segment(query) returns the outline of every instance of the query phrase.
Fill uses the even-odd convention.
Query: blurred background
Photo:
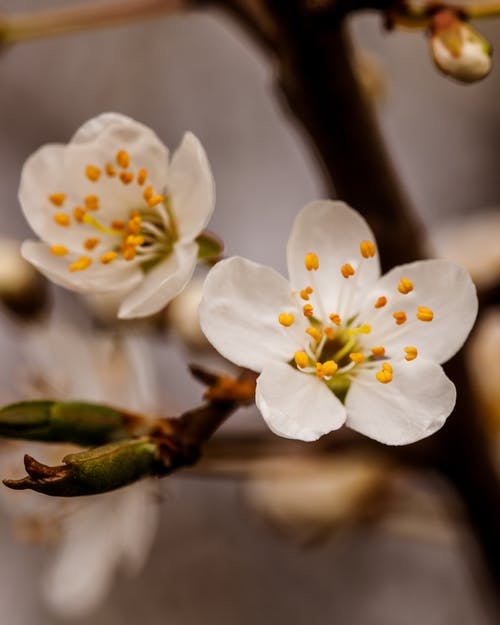
[[[154,496],[160,507],[159,527],[142,571],[134,576],[117,573],[108,596],[93,612],[50,609],[43,597],[44,576],[54,554],[50,541],[17,540],[9,513],[0,518],[0,622],[12,625],[107,624],[234,625],[304,625],[329,623],[359,625],[484,625],[498,623],[493,596],[452,494],[434,477],[403,474],[373,457],[348,455],[338,466],[307,466],[291,476],[270,464],[247,483],[188,474],[163,480]],[[286,271],[284,249],[295,213],[308,201],[324,196],[323,183],[306,139],[280,104],[273,81],[273,67],[251,39],[227,16],[216,11],[157,19],[126,26],[17,45],[0,53],[0,173],[2,236],[20,239],[31,236],[16,199],[20,170],[26,158],[44,142],[66,142],[81,123],[104,110],[125,113],[151,127],[172,150],[187,129],[195,132],[207,150],[217,185],[217,208],[209,228],[224,240],[227,255],[239,254]],[[499,118],[500,68],[479,84],[464,87],[435,72],[423,34],[384,31],[378,14],[362,14],[350,22],[363,78],[370,89],[390,152],[418,214],[436,248],[476,268],[478,281],[500,271],[500,233]],[[198,403],[202,388],[190,379],[185,365],[190,360],[219,363],[211,353],[200,355],[177,337],[157,332],[145,337],[145,356],[158,383],[156,406],[159,413],[174,414]],[[0,319],[0,368],[7,401],[23,397],[16,377],[23,366],[18,340],[25,330],[5,315]],[[88,317],[75,297],[54,289],[56,318],[92,332]],[[243,409],[224,429],[245,432],[264,431],[257,412]],[[42,0],[0,0],[0,12],[31,10],[71,3]],[[495,46],[500,37],[500,21],[492,20],[480,25]],[[493,335],[496,330],[488,329],[485,342]]]

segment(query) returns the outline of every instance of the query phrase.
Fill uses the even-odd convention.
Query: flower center
[[[148,172],[143,167],[136,171],[130,169],[130,157],[127,151],[119,150],[115,156],[114,162],[108,162],[102,168],[92,164],[86,166],[84,173],[87,179],[98,186],[100,180],[113,179],[117,185],[129,185],[134,184],[143,187],[142,198],[135,207],[124,207],[122,219],[107,220],[98,218],[101,207],[101,200],[98,194],[87,195],[81,204],[73,207],[68,206],[67,195],[61,191],[51,194],[48,199],[59,210],[53,216],[54,222],[63,228],[80,227],[82,223],[95,229],[97,237],[88,237],[88,227],[82,235],[82,251],[87,252],[67,265],[70,272],[86,270],[95,261],[107,266],[117,259],[137,262],[144,271],[151,269],[158,261],[170,254],[178,237],[176,224],[169,197],[164,191],[161,195],[148,182]],[[51,245],[51,253],[57,256],[66,256],[69,252],[66,246],[62,244]]]
[[[362,370],[372,370],[377,381],[382,384],[389,384],[393,379],[393,368],[389,361],[395,359],[415,360],[419,354],[416,346],[405,346],[402,354],[388,354],[385,345],[370,345],[371,325],[358,322],[358,313],[349,319],[342,319],[338,312],[324,310],[314,275],[320,268],[319,258],[313,251],[305,255],[304,264],[310,276],[310,284],[293,295],[299,299],[303,317],[308,321],[304,336],[304,348],[296,352],[288,363],[303,373],[318,376],[343,401],[353,378]],[[410,279],[402,277],[392,297],[390,293],[379,296],[373,303],[374,315],[384,315],[390,325],[387,335],[388,339],[400,332],[399,327],[407,323],[409,311],[399,310],[392,313],[392,318],[383,310],[391,297],[404,298],[414,291],[414,285]],[[354,263],[346,263],[340,266],[339,270],[349,287],[350,293],[344,294],[342,290],[339,299],[345,296],[349,302],[364,264],[376,255],[375,245],[369,241],[362,241],[359,246],[360,260]],[[289,311],[283,311],[278,316],[278,322],[286,329],[297,323],[294,314]],[[425,306],[418,306],[415,318],[423,322],[431,322],[434,317],[433,311]]]

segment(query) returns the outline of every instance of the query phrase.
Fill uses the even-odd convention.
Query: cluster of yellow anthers
[[[303,315],[311,321],[311,325],[304,331],[313,339],[306,351],[299,351],[294,354],[294,362],[298,369],[305,372],[315,372],[317,376],[328,381],[336,374],[348,373],[355,367],[366,361],[373,363],[380,361],[381,368],[375,374],[376,379],[384,385],[393,380],[393,369],[389,362],[383,362],[386,351],[384,346],[372,346],[369,354],[351,350],[356,348],[356,335],[372,333],[370,325],[364,324],[354,327],[343,327],[341,317],[335,311],[328,315],[330,324],[323,319],[316,318],[314,308],[309,302],[311,296],[314,292],[313,286],[307,286],[297,294],[307,303],[303,304]],[[319,270],[319,258],[313,251],[305,255],[305,267],[311,274],[311,284],[315,285],[312,272]],[[376,252],[375,245],[369,241],[362,241],[359,246],[361,257],[367,259],[374,257]],[[402,277],[396,289],[402,295],[407,295],[415,289],[412,280]],[[418,306],[416,315],[417,319],[424,322],[431,322],[434,316],[433,311],[424,306]],[[289,327],[295,323],[294,315],[289,312],[282,312],[277,319],[282,326]],[[356,275],[356,270],[349,262],[340,267],[340,273],[346,280]],[[419,352],[415,346],[406,346],[404,349],[406,361],[411,361],[417,358]],[[325,350],[325,345],[330,341],[330,348],[337,338],[336,349],[330,359],[320,362],[321,354],[325,351],[332,353],[331,349]],[[399,326],[407,322],[407,314],[401,310],[393,313],[394,323]],[[380,296],[374,303],[374,309],[384,308],[388,301],[386,296]]]
[[[66,212],[56,212],[53,216],[55,223],[64,228],[71,226],[73,220],[77,224],[88,224],[104,235],[116,237],[116,244],[110,249],[102,253],[99,259],[102,264],[109,264],[121,255],[125,261],[132,261],[140,251],[146,240],[143,230],[143,219],[139,210],[131,210],[127,221],[113,220],[109,225],[105,225],[98,221],[91,213],[100,210],[100,200],[98,195],[90,194],[85,197],[82,204],[72,208],[72,216]],[[127,151],[119,150],[115,156],[115,163],[109,162],[102,168],[92,165],[87,165],[85,169],[85,176],[92,182],[97,184],[102,176],[115,179],[120,183],[124,185],[136,184],[144,188],[143,197],[148,208],[153,210],[163,204],[165,200],[164,196],[154,192],[153,187],[146,184],[148,175],[146,169],[141,168],[135,173],[129,170],[130,162],[130,157]],[[89,255],[83,255],[68,266],[70,272],[85,270],[94,262]],[[50,195],[48,199],[55,208],[64,209],[67,202],[67,195],[63,192],[57,192]],[[101,239],[97,237],[85,238],[82,245],[84,250],[91,252],[99,245]],[[64,256],[68,255],[68,249],[62,244],[51,245],[51,253],[57,256]]]

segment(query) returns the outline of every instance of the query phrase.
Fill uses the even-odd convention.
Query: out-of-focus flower
[[[492,64],[491,56],[492,52],[491,44],[479,33],[452,10],[444,9],[437,12],[432,19],[430,41],[432,56],[436,65],[443,73],[462,82],[470,83],[483,79],[489,74]]]
[[[249,502],[253,507],[272,523],[292,535],[307,537],[332,530],[341,525],[368,519],[377,515],[380,502],[387,489],[391,468],[381,459],[375,456],[358,453],[345,453],[334,456],[325,457],[284,459],[265,462],[258,466],[248,482],[246,491]]]
[[[477,298],[474,285],[464,269],[446,260],[422,261],[396,267],[381,278],[373,234],[361,216],[342,202],[319,201],[307,205],[296,218],[287,247],[290,282],[270,268],[236,257],[218,263],[207,276],[199,312],[201,325],[208,339],[221,354],[237,364],[261,373],[257,381],[256,403],[269,427],[278,435],[310,441],[345,424],[349,427],[385,444],[407,444],[428,436],[441,427],[455,404],[456,389],[440,366],[462,346],[474,322],[477,312]]]
[[[198,316],[198,308],[201,301],[204,279],[200,277],[195,277],[183,291],[169,305],[167,309],[167,316],[168,320],[180,337],[190,346],[197,348],[204,348],[208,346],[208,342],[201,329]]]
[[[22,171],[19,198],[27,220],[43,242],[26,241],[22,248],[23,255],[51,280],[70,289],[83,292],[108,292],[114,290],[125,292],[117,315],[122,318],[147,316],[161,309],[187,285],[197,262],[198,246],[195,240],[210,219],[214,206],[214,184],[209,164],[202,146],[193,134],[187,132],[170,162],[167,148],[149,128],[122,115],[108,112],[86,122],[75,134],[68,145],[50,144],[41,148],[28,159]]]
[[[466,268],[479,289],[486,289],[494,286],[500,282],[500,210],[476,212],[453,223],[447,222],[442,227],[433,229],[431,242],[437,255],[458,263]]]
[[[116,570],[122,568],[131,573],[138,571],[147,558],[158,523],[158,493],[155,481],[147,480],[102,496],[57,500],[32,492],[0,489],[0,505],[11,518],[17,534],[56,541],[53,564],[43,577],[43,589],[46,600],[53,610],[65,616],[77,616],[92,611],[107,594]],[[92,339],[61,324],[28,328],[24,345],[27,364],[24,369],[23,397],[51,397],[59,399],[82,399],[124,407],[133,411],[153,413],[157,410],[158,393],[155,384],[154,370],[148,364],[145,347],[138,337],[128,337],[117,342],[107,338]],[[1,443],[0,472],[3,476],[24,473],[22,459],[24,452],[55,465],[67,452],[76,450],[66,445],[46,445],[24,441],[6,441]]]

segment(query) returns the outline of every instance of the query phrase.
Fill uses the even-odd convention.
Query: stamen
[[[322,336],[321,332],[316,328],[312,326],[309,326],[305,331],[308,335],[312,337],[317,343],[321,340]]]
[[[85,173],[88,179],[93,182],[97,182],[99,179],[101,175],[101,171],[98,167],[91,165],[87,165],[85,171]]]
[[[84,200],[87,210],[95,211],[98,210],[99,206],[99,200],[98,196],[94,195],[87,195]]]
[[[340,270],[340,271],[344,278],[346,278],[346,279],[355,274],[355,271],[351,264],[347,263],[343,265],[342,266]]]
[[[127,151],[124,150],[120,150],[116,155],[116,161],[119,166],[124,169],[125,169],[129,166],[130,162],[130,157]]]
[[[309,362],[309,357],[306,352],[302,351],[297,351],[299,352],[295,352],[294,357],[295,362],[298,367],[303,368],[307,367],[307,366]]]
[[[140,186],[142,186],[145,182],[147,178],[147,170],[145,169],[141,169],[138,171],[137,178],[137,184]]]
[[[82,256],[76,261],[69,265],[69,271],[72,272],[84,270],[88,268],[92,263],[92,259],[90,257],[86,256]]]
[[[321,378],[326,377],[330,377],[334,375],[338,368],[338,364],[331,360],[321,363],[316,363],[316,372],[317,376]]]
[[[357,352],[349,353],[349,357],[354,363],[359,364],[365,361],[365,356],[361,353]]]
[[[341,318],[338,314],[332,313],[329,316],[329,318],[335,325],[340,326],[341,324]]]
[[[418,351],[416,347],[410,346],[408,346],[404,348],[404,350],[406,354],[405,358],[407,361],[411,361],[417,358],[418,354]]]
[[[60,226],[67,227],[70,225],[70,218],[67,214],[63,213],[57,213],[53,216],[54,222]]]
[[[433,320],[434,316],[434,314],[432,310],[426,307],[419,306],[418,309],[417,315],[416,315],[418,319],[425,322],[429,322]]]
[[[85,240],[84,244],[84,248],[88,250],[88,251],[92,251],[98,244],[101,241],[97,238],[89,238]]]
[[[294,322],[294,315],[291,313],[283,312],[278,315],[278,320],[280,324],[286,327],[290,327]]]
[[[307,301],[309,300],[309,296],[313,293],[313,289],[309,286],[306,287],[306,288],[300,291],[300,296],[303,300]]]
[[[64,193],[54,193],[49,196],[49,199],[51,203],[55,206],[59,207],[63,206],[64,203],[66,198],[66,194]]]
[[[129,184],[133,181],[134,175],[130,172],[121,172],[119,177],[123,184],[127,185]]]
[[[123,252],[123,256],[126,261],[130,261],[134,259],[136,255],[136,251],[135,248],[131,247],[127,247]]]
[[[372,353],[375,357],[381,357],[385,355],[385,347],[381,346],[376,346],[371,349]]]
[[[312,253],[307,253],[305,257],[305,266],[308,271],[318,270],[319,266],[319,261],[318,257],[315,253],[311,252]]]
[[[314,313],[314,311],[313,306],[309,304],[305,304],[303,307],[303,312],[304,316],[308,317],[312,317]]]
[[[116,176],[116,171],[114,167],[111,163],[107,163],[105,167],[105,171],[108,177],[112,177]]]
[[[362,241],[360,244],[360,249],[361,255],[365,258],[369,258],[374,256],[376,252],[376,250],[375,246],[372,242],[368,241]]]
[[[154,195],[147,200],[148,204],[150,207],[154,207],[163,202],[165,198],[161,195]]]
[[[128,229],[131,234],[136,234],[140,232],[142,225],[142,220],[140,216],[134,216],[129,220],[128,225]]]
[[[52,245],[50,248],[51,253],[56,256],[64,256],[68,254],[68,250],[65,246],[55,244],[57,245]]]
[[[325,327],[323,331],[326,337],[330,340],[334,340],[335,336],[335,333],[333,329],[329,327]]]
[[[403,311],[398,311],[393,313],[393,318],[394,318],[397,325],[401,325],[405,323],[407,319],[406,313]]]
[[[385,362],[382,366],[381,370],[376,373],[376,379],[381,383],[386,384],[392,381],[393,377],[393,371],[392,367],[389,363]]]
[[[380,296],[374,305],[375,308],[379,308],[384,307],[387,303],[387,298],[384,296]]]
[[[83,223],[86,214],[85,210],[81,207],[75,207],[73,211],[73,215],[76,221],[80,223]]]
[[[413,283],[409,279],[405,278],[401,278],[401,279],[398,285],[397,289],[400,293],[405,295],[413,291],[414,287]]]
[[[100,262],[104,264],[108,264],[110,263],[117,258],[118,254],[114,251],[109,251],[105,253],[100,257]]]
[[[130,235],[126,237],[125,241],[125,245],[130,246],[139,246],[143,244],[145,240],[143,236],[131,235]]]
[[[143,196],[146,201],[150,201],[149,200],[153,195],[153,189],[151,186],[147,186],[149,187],[146,187],[143,193]]]
[[[119,220],[115,220],[111,222],[111,227],[115,230],[124,230],[125,228],[125,224],[123,221]]]
[[[369,334],[371,331],[371,326],[368,324],[362,324],[362,325],[356,328],[354,328],[348,329],[348,334],[350,335],[365,334]]]

